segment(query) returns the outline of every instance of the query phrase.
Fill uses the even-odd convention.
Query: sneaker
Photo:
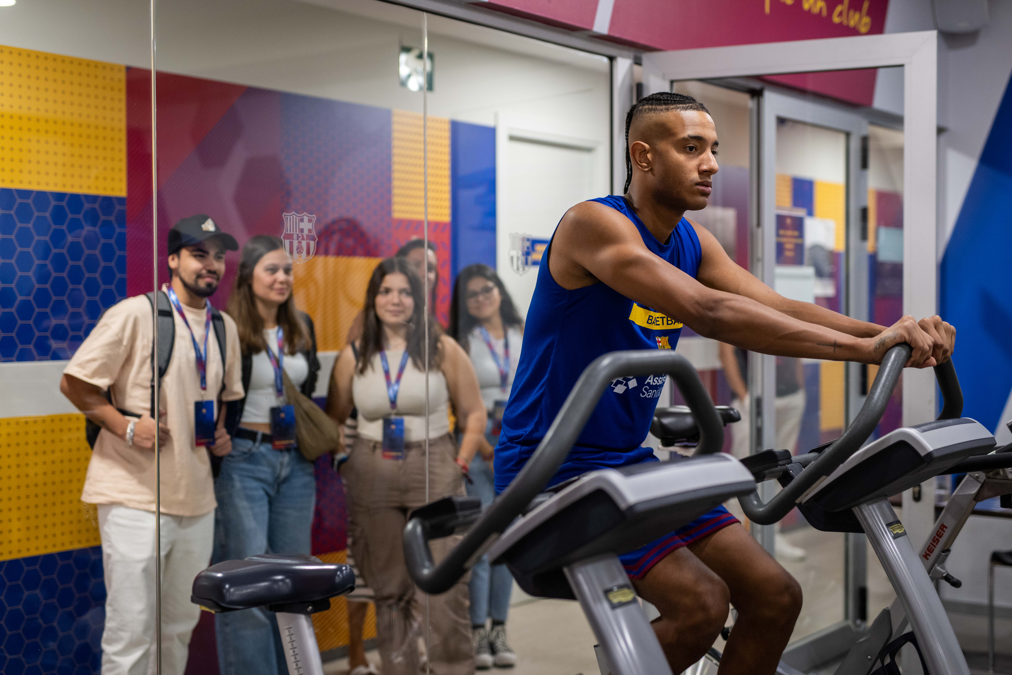
[[[490,637],[491,649],[494,656],[494,665],[497,667],[513,667],[516,663],[516,654],[509,645],[506,638],[505,625],[493,625]]]
[[[783,536],[778,533],[775,538],[775,546],[776,556],[785,560],[799,562],[805,560],[807,553],[805,549],[792,545]]]
[[[379,671],[373,663],[368,665],[360,665],[356,667],[350,671],[349,675],[380,675]]]
[[[484,627],[478,627],[473,629],[473,640],[475,659],[475,667],[479,670],[486,670],[491,668],[493,664],[493,659],[488,630]]]

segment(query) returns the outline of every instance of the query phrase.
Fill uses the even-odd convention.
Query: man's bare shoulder
[[[598,243],[602,240],[622,239],[636,234],[635,227],[627,217],[615,209],[595,201],[584,201],[570,208],[559,223],[558,234],[576,245],[583,243]]]

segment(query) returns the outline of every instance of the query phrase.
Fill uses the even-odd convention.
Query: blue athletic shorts
[[[618,556],[631,579],[642,579],[656,564],[673,551],[693,543],[727,526],[739,521],[721,505],[686,525],[633,551]]]

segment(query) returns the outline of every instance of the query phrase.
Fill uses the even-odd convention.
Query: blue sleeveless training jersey
[[[648,307],[642,306],[600,282],[575,290],[566,290],[556,283],[549,270],[550,245],[540,265],[535,290],[526,320],[524,343],[495,454],[495,488],[498,493],[505,489],[525,464],[549,428],[580,375],[594,359],[611,351],[675,347],[683,324]],[[654,458],[651,448],[642,447],[667,376],[653,376],[645,378],[621,378],[610,383],[563,465],[553,478],[551,485],[594,469],[639,463]],[[648,249],[695,279],[701,258],[700,242],[691,224],[683,217],[667,242],[658,242],[621,195],[591,200],[618,210],[634,223]]]

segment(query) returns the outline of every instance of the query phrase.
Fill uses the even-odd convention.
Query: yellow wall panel
[[[85,440],[85,417],[80,414],[58,415],[0,419],[0,561],[100,545],[100,539],[96,523],[90,519],[80,498],[91,451]]]
[[[846,191],[844,185],[819,181],[814,181],[814,202],[813,215],[818,218],[833,219],[836,223],[836,235],[835,250],[841,252],[845,250],[846,234]]]
[[[369,278],[381,258],[329,256],[315,256],[308,261],[297,266],[295,271],[294,294],[298,307],[310,314],[314,322],[319,351],[337,351],[344,347],[347,334],[357,316],[363,307]]]
[[[0,46],[0,187],[120,196],[126,196],[126,137],[125,66]]]
[[[775,188],[775,205],[778,207],[793,207],[793,180],[792,176],[783,174],[777,174]]]
[[[320,652],[326,652],[341,647],[347,646],[349,642],[349,631],[347,613],[347,601],[343,596],[331,599],[331,609],[311,615]],[[376,637],[375,608],[373,603],[369,603],[363,634],[364,639],[368,640]],[[346,551],[340,551],[316,556],[326,563],[346,563]]]
[[[844,428],[845,407],[844,394],[845,390],[844,383],[845,363],[833,361],[821,361],[820,366],[820,427],[821,431],[840,429]]]
[[[423,130],[423,119],[421,115],[394,109],[392,113],[392,217],[396,219],[423,220],[425,216],[425,208]],[[428,217],[430,221],[449,222],[451,206],[450,187],[450,123],[448,119],[428,117]]]

